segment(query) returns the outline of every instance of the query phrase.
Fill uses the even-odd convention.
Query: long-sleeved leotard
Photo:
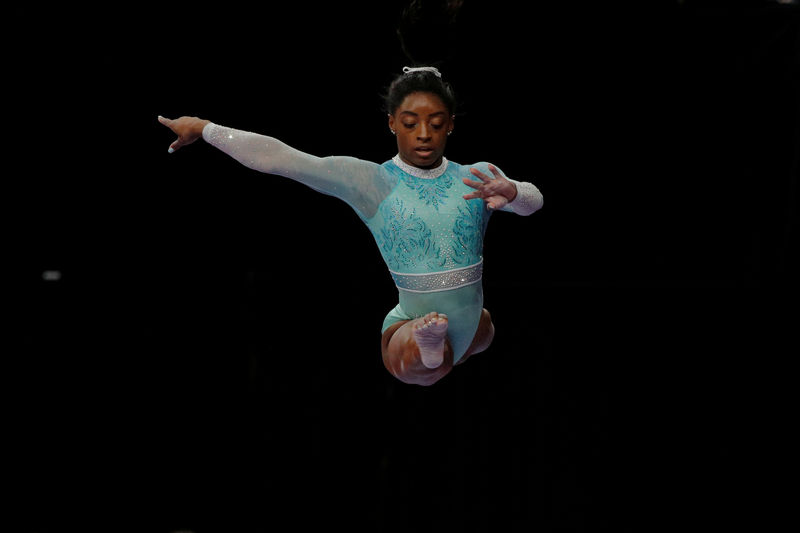
[[[482,276],[484,234],[491,213],[480,199],[464,200],[462,196],[475,191],[463,183],[463,178],[475,179],[468,170],[475,168],[488,175],[488,163],[480,163],[467,167],[444,159],[439,168],[421,169],[406,164],[397,156],[381,165],[349,157],[339,156],[320,158],[299,151],[274,138],[224,127],[210,123],[202,131],[205,140],[247,166],[259,171],[291,178],[323,193],[337,197],[349,204],[370,229],[398,289],[400,304],[387,315],[383,329],[400,320],[412,319],[434,311],[448,315],[448,335],[454,354],[454,363],[458,362],[470,345],[477,329],[483,307]],[[527,216],[542,207],[543,196],[532,183],[510,180],[517,186],[517,198],[503,209]]]

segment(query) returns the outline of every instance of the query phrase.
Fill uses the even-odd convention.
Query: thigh
[[[411,320],[402,320],[392,324],[385,328],[382,334],[381,347],[382,354],[385,358],[388,352],[389,344],[393,336],[398,329],[410,321]]]
[[[495,330],[490,314],[485,307],[482,311],[478,327],[471,344],[463,356],[456,364],[460,364],[472,355],[485,351],[490,345],[494,337]]]
[[[400,304],[399,304],[389,311],[385,317],[382,327],[382,333],[384,333],[396,323],[404,323],[414,319],[415,317],[407,313]],[[394,328],[395,332],[398,328]]]

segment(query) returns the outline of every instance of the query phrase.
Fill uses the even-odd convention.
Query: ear
[[[449,128],[448,131],[451,132],[454,130],[455,124],[455,115],[451,115],[450,120]]]
[[[388,114],[388,125],[390,130],[395,131],[396,131],[395,126],[395,120],[393,115],[392,114]]]

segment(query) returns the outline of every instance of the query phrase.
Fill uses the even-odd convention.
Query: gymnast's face
[[[419,168],[433,168],[441,164],[448,134],[453,128],[454,117],[449,114],[447,108],[439,97],[434,94],[426,92],[415,92],[408,95],[389,118],[389,127],[396,133],[399,156],[406,163]]]

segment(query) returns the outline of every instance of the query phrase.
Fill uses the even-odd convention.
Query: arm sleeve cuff
[[[509,179],[517,187],[517,194],[514,200],[507,205],[503,210],[512,212],[523,216],[527,216],[540,209],[543,205],[543,196],[537,187],[533,184],[529,182],[521,182]]]

